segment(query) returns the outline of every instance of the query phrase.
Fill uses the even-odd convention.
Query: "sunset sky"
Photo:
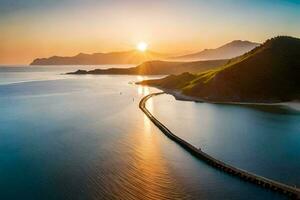
[[[285,0],[253,0],[249,1],[243,0],[228,0],[224,1],[214,0],[209,1],[201,0],[119,0],[0,0],[0,64],[27,64],[37,57],[48,57],[53,55],[70,56],[75,55],[81,52],[88,53],[118,51],[133,49],[140,40],[148,43],[151,50],[166,53],[188,53],[208,48],[213,48],[235,39],[249,40],[257,42],[262,42],[271,37],[279,35],[288,35],[300,37],[300,1]]]

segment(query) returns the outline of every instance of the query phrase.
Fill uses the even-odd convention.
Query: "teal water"
[[[159,90],[130,84],[131,82],[154,77],[128,76],[69,76],[60,74],[71,70],[71,67],[38,67],[34,68],[20,67],[15,69],[0,68],[0,75],[0,195],[1,199],[285,199],[283,196],[247,183],[214,169],[193,157],[163,135],[138,108],[138,102],[145,95]],[[255,108],[209,105],[175,101],[172,97],[166,95],[149,101],[148,108],[178,134],[200,146],[204,145],[204,150],[232,163],[263,173],[269,167],[269,174],[276,178],[276,170],[282,168],[290,170],[282,172],[285,181],[294,183],[298,176],[299,161],[294,159],[300,154],[297,145],[299,141],[299,113],[286,111],[282,115],[281,111],[268,112]],[[274,159],[264,164],[261,160],[261,151],[266,152],[262,155],[270,155]],[[257,132],[250,135],[254,123]],[[288,146],[295,151],[291,154],[292,150],[287,150]],[[228,117],[226,113],[234,113]],[[220,130],[227,133],[221,135]],[[275,133],[268,129],[273,128]],[[290,173],[294,176],[284,175]],[[285,130],[284,134],[279,130]],[[233,127],[232,121],[236,122]]]
[[[221,160],[251,172],[294,186],[300,187],[300,112],[300,103],[296,103],[280,105],[232,105],[201,103],[182,101],[177,101],[172,95],[164,95],[153,98],[154,104],[157,104],[154,113],[160,121],[166,125],[171,130],[179,136],[213,156]],[[177,116],[171,118],[170,116]]]

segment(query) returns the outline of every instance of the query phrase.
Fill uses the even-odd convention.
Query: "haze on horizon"
[[[47,57],[55,55],[72,56],[81,52],[88,53],[118,51],[134,49],[137,43],[141,41],[147,42],[150,49],[158,52],[180,54],[193,52],[206,48],[214,48],[236,39],[248,40],[256,42],[262,42],[267,39],[279,35],[288,35],[300,38],[300,28],[299,24],[300,14],[300,1],[294,0],[255,0],[251,1],[239,0],[216,1],[192,0],[183,1],[177,0],[169,0],[163,1],[155,0],[151,1],[141,0],[117,0],[113,1],[105,0],[46,0],[42,1],[34,0],[0,0],[0,25],[1,29],[0,42],[0,64],[27,64],[37,57]]]

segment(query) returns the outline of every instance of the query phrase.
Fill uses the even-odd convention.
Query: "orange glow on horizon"
[[[229,6],[222,1],[213,2],[207,1],[177,1],[171,5],[164,1],[117,1],[91,1],[86,2],[66,0],[67,1],[46,1],[50,4],[41,1],[15,2],[7,7],[7,12],[0,12],[0,25],[1,29],[0,44],[0,64],[28,64],[36,58],[45,58],[53,56],[74,56],[80,53],[103,53],[138,49],[142,52],[147,50],[147,44],[151,44],[151,51],[162,53],[181,55],[195,52],[210,48],[215,48],[237,39],[262,42],[271,37],[282,35],[300,36],[300,30],[296,16],[300,15],[297,9],[291,10],[294,17],[286,16],[290,13],[278,12],[266,13],[264,9],[259,11],[260,15],[253,16],[253,12],[258,10],[247,10],[231,8],[235,12],[228,12],[223,6]],[[277,14],[279,20],[259,20]],[[0,3],[0,7],[7,6]],[[139,43],[143,39],[146,43]],[[11,10],[15,4],[16,8]],[[247,24],[247,28],[243,27]]]

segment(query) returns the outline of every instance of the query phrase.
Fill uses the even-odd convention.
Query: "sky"
[[[36,57],[49,57],[54,55],[65,56],[72,56],[81,52],[88,53],[118,51],[129,50],[135,48],[136,44],[141,41],[148,43],[150,49],[156,52],[178,54],[190,53],[208,48],[215,48],[236,39],[247,40],[258,42],[263,42],[267,39],[279,35],[288,35],[300,38],[300,0],[206,0],[92,0],[0,0],[0,64],[28,64]]]

